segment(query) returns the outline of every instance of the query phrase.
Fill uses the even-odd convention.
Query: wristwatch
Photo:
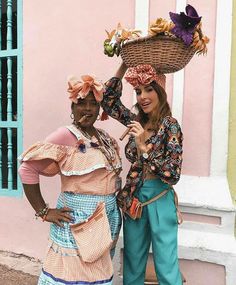
[[[142,162],[146,162],[148,160],[149,156],[149,154],[145,152],[143,153],[142,153],[140,158]]]

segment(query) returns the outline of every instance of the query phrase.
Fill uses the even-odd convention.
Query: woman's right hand
[[[145,143],[145,131],[139,122],[135,121],[131,121],[131,123],[126,126],[130,128],[128,135],[134,136],[136,144],[137,147],[140,152],[141,150],[141,153],[147,152],[148,150],[148,149]]]
[[[115,77],[122,79],[128,67],[126,65],[123,61],[122,62],[115,74]]]
[[[63,227],[63,226],[62,222],[66,222],[68,223],[72,221],[73,221],[73,217],[68,213],[73,211],[71,209],[67,207],[62,207],[64,208],[57,209],[53,209],[49,208],[47,215],[45,219],[45,221],[53,223],[59,226],[59,227]]]

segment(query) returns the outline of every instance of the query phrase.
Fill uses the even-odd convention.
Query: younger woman
[[[102,106],[106,113],[113,117],[129,128],[130,137],[125,149],[127,159],[132,163],[128,173],[125,186],[118,196],[118,202],[124,213],[129,213],[124,220],[124,265],[123,275],[124,285],[144,285],[146,265],[150,246],[152,244],[155,269],[160,285],[178,285],[182,284],[177,255],[177,233],[178,223],[174,192],[172,186],[177,183],[180,177],[182,158],[182,134],[181,129],[176,119],[172,117],[165,90],[165,76],[157,73],[151,65],[140,65],[134,68],[129,68],[125,78],[134,88],[136,94],[138,115],[134,114],[121,103],[120,98],[122,94],[122,84],[121,80],[127,69],[123,62],[115,76],[106,83],[106,89],[102,103]],[[132,201],[135,196],[141,203],[148,202],[143,208],[141,219],[133,219],[129,216],[134,205]]]

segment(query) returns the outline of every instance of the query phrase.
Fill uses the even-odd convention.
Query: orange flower
[[[88,95],[89,91],[92,91],[97,102],[101,102],[103,98],[103,94],[104,90],[103,84],[97,80],[92,76],[88,75],[82,75],[80,80],[73,76],[69,78],[68,83],[69,87],[67,91],[70,93],[69,98],[72,102],[76,103],[79,98],[85,99],[84,98]]]

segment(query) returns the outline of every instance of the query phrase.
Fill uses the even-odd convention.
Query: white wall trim
[[[182,126],[183,111],[184,95],[184,70],[180,70],[180,71],[174,73],[173,78],[173,91],[172,108],[172,116],[177,119],[180,125]]]
[[[135,29],[141,30],[142,32],[142,36],[144,36],[148,34],[149,20],[149,0],[136,0],[135,3]]]
[[[233,11],[232,0],[226,2],[224,1],[217,1],[217,11],[216,34],[215,52],[214,89],[213,106],[212,129],[212,143],[211,156],[210,175],[226,175],[227,167],[228,141],[228,131],[229,109],[230,87],[230,74],[231,52],[232,28],[232,13]]]
[[[136,0],[135,3],[135,29],[143,31],[142,32],[142,36],[146,36],[148,34],[149,20],[149,0]],[[136,94],[137,93],[133,92],[133,105],[135,105],[137,101],[136,98]]]
[[[181,175],[181,179],[174,187],[177,192],[179,197],[180,205],[189,207],[193,207],[211,209],[226,211],[235,211],[236,208],[234,207],[230,193],[228,185],[227,176],[211,176],[207,177],[199,176],[200,177],[195,176]]]
[[[181,126],[182,124],[183,111],[184,93],[184,69],[174,73],[173,78],[173,90],[172,109],[172,114],[178,121]],[[176,1],[176,12],[178,13],[184,11],[185,11],[186,4],[186,0],[180,0]]]
[[[221,265],[225,267],[226,275],[226,282],[220,284],[235,285],[236,275],[235,267],[236,261],[236,242],[234,236],[230,236],[222,234],[218,234],[205,232],[200,232],[189,230],[182,229],[180,228],[178,233],[179,247],[179,258],[186,260],[198,260],[204,262],[209,262],[215,264]],[[207,273],[204,275],[207,276]]]

